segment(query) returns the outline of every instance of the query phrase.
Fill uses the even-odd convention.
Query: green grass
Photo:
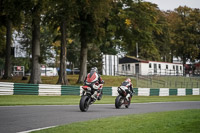
[[[193,110],[170,111],[166,112],[161,112],[142,114],[136,114],[124,116],[120,116],[107,118],[102,118],[85,122],[78,122],[53,128],[37,131],[33,133],[89,133],[96,133],[94,132],[103,133],[156,133],[199,133],[200,131],[200,110],[196,109],[191,109]]]
[[[63,96],[46,96],[28,95],[10,95],[8,96],[0,96],[0,106],[22,105],[78,105],[80,100],[80,96],[67,95]],[[193,96],[189,95],[187,96],[169,96],[165,97],[157,96],[147,96],[149,97],[141,96],[133,96],[132,101],[132,103],[136,103],[155,102],[161,102],[180,101],[200,101],[200,96]],[[106,96],[104,95],[101,101],[96,101],[95,104],[114,104],[115,100],[116,97],[110,96]]]
[[[105,82],[104,86],[108,87],[113,86],[119,86],[121,83],[122,82],[127,78],[123,76],[102,76],[102,78]],[[58,76],[41,76],[42,82],[44,84],[56,84],[58,80]],[[28,83],[30,77],[28,77],[28,80],[22,80],[22,77],[12,77],[11,79],[7,80],[0,79],[0,82],[7,82],[22,83]],[[67,77],[69,81],[70,85],[81,85],[83,84],[78,84],[76,83],[78,79],[79,75],[67,75]],[[134,79],[133,82],[135,82]]]

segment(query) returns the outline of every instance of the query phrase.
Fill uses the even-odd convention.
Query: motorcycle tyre
[[[79,107],[82,112],[86,112],[88,110],[90,102],[90,97],[86,95],[82,96],[80,100]]]
[[[123,98],[122,96],[118,95],[115,100],[115,106],[118,110],[120,108],[122,104],[121,101]]]

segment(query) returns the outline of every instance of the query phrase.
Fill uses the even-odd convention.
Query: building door
[[[157,64],[154,64],[154,74],[157,74]]]
[[[135,73],[138,74],[139,74],[139,64],[135,64]]]

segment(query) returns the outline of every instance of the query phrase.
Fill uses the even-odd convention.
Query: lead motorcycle
[[[121,107],[123,105],[125,105],[126,109],[127,108],[130,106],[131,100],[132,97],[130,96],[128,101],[126,97],[127,95],[126,89],[129,89],[125,86],[120,86],[120,88],[119,86],[117,90],[119,94],[116,98],[115,101],[115,106],[117,109]]]
[[[102,91],[103,84],[93,83],[95,84],[82,86],[82,90],[83,89],[79,105],[79,107],[82,112],[86,112],[88,110],[89,106],[89,105],[93,104],[96,100],[97,97],[97,100],[101,100],[103,92]]]

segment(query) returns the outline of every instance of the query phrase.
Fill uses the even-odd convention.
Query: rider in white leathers
[[[127,87],[126,91],[127,95],[126,97],[127,101],[129,101],[129,97],[132,97],[133,93],[133,90],[131,80],[132,79],[128,78],[123,82],[122,82],[121,86],[126,86]]]

